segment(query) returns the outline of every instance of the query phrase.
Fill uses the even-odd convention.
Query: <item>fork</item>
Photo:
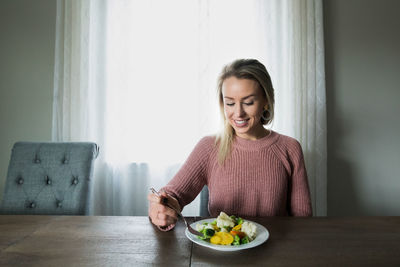
[[[188,222],[187,222],[185,218],[178,209],[177,209],[168,203],[168,199],[164,197],[161,196],[154,188],[150,188],[151,192],[162,198],[162,204],[167,206],[175,211],[178,215],[178,217],[182,218],[189,232],[195,235],[203,237],[204,235],[201,233],[192,228]]]

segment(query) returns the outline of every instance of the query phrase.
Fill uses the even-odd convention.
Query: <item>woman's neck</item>
[[[262,138],[265,137],[270,134],[270,131],[266,129],[263,126],[252,133],[240,134],[236,134],[238,137],[249,140],[257,140]]]

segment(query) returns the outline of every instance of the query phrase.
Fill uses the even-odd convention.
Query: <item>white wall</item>
[[[16,141],[50,141],[51,135],[52,105],[52,97],[55,36],[56,0],[0,0],[0,7],[0,200],[2,195],[12,146]]]
[[[325,0],[324,5],[327,93],[328,109],[328,215],[400,215],[400,103],[400,20],[398,14],[400,7],[400,0]]]

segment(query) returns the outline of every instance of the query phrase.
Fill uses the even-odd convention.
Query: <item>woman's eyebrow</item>
[[[244,100],[251,97],[255,96],[256,95],[252,94],[250,95],[249,95],[245,97],[244,97],[240,100]],[[229,99],[231,100],[234,100],[234,98],[226,96],[223,97]]]

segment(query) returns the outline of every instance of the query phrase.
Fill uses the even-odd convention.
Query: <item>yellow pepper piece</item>
[[[232,235],[228,233],[224,232],[218,232],[215,234],[221,238],[220,244],[223,245],[230,245],[233,241],[234,239]]]
[[[242,230],[241,229],[242,224],[238,224],[240,225],[237,225],[231,229],[234,231]]]
[[[220,243],[222,239],[220,236],[216,235],[215,235],[210,238],[210,242],[213,244],[217,244],[216,245],[220,244]]]

